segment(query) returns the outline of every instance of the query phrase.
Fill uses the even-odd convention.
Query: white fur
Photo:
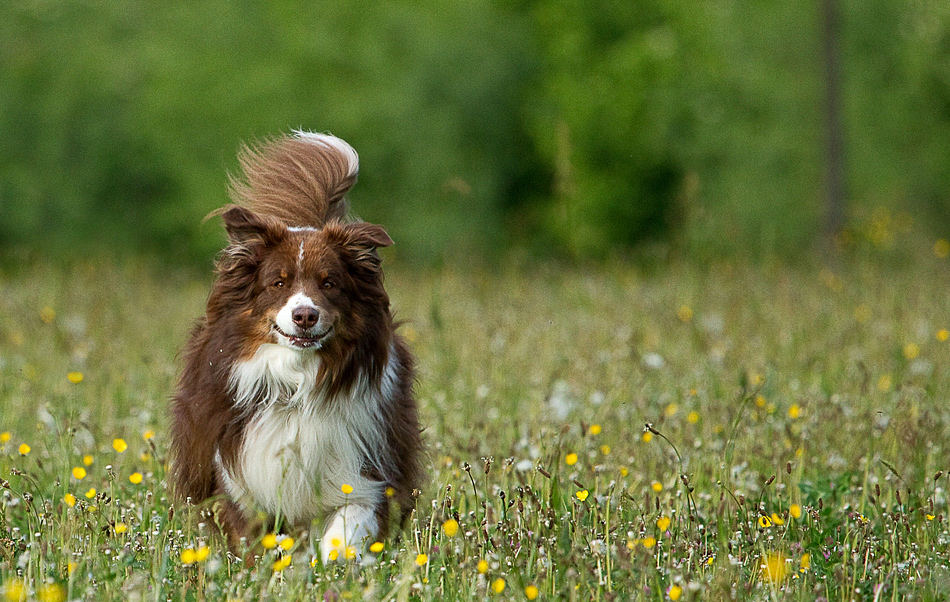
[[[342,560],[347,556],[346,549],[352,547],[357,561],[361,560],[361,550],[368,544],[372,543],[378,531],[378,525],[374,507],[360,504],[348,504],[337,510],[327,527],[321,542],[321,553],[324,563],[332,562],[331,552],[337,550],[337,560]]]
[[[357,547],[379,531],[373,508],[382,500],[384,484],[362,477],[363,469],[372,468],[384,475],[391,474],[391,468],[379,452],[385,444],[385,426],[382,422],[380,408],[396,391],[399,362],[392,347],[380,385],[374,387],[363,378],[339,398],[330,400],[316,384],[320,361],[316,354],[275,344],[265,344],[248,360],[235,364],[231,376],[235,406],[252,414],[238,458],[237,470],[230,472],[217,456],[218,469],[228,493],[246,508],[262,510],[272,515],[279,514],[292,524],[306,524],[323,511],[338,509],[320,546],[324,559],[328,558],[333,538]],[[353,487],[352,493],[343,494],[343,484]]]
[[[347,143],[341,139],[331,135],[309,132],[302,130],[294,130],[294,133],[299,140],[324,147],[330,147],[338,151],[346,157],[348,164],[348,176],[352,176],[357,174],[359,169],[359,161],[357,152]]]
[[[319,308],[310,297],[301,292],[298,292],[291,296],[281,309],[279,310],[275,319],[277,326],[283,333],[292,334],[298,334],[299,328],[294,324],[293,317],[293,312],[300,307],[311,307],[319,312]],[[309,329],[312,334],[317,335],[327,333],[330,327],[323,323],[322,315],[321,320],[313,327]],[[279,332],[274,332],[279,344],[294,347],[288,338]],[[319,349],[322,345],[322,341],[310,345],[309,349]],[[301,257],[303,253],[303,243],[301,243],[300,253]]]

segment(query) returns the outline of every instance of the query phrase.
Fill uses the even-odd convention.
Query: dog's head
[[[260,344],[274,343],[302,352],[321,352],[341,351],[385,327],[389,304],[382,282],[381,262],[376,248],[392,245],[392,240],[381,226],[365,223],[345,223],[334,219],[319,228],[289,227],[276,219],[261,215],[241,207],[232,207],[223,213],[224,223],[231,242],[219,262],[218,294],[218,310],[228,306],[235,311],[245,338],[251,346],[245,351],[252,354]]]

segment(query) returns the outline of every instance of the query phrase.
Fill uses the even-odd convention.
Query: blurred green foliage
[[[387,225],[404,256],[429,260],[479,256],[518,246],[583,258],[599,258],[653,239],[691,254],[799,252],[813,244],[820,227],[823,171],[820,28],[817,3],[648,0],[528,0],[276,2],[227,1],[147,3],[141,0],[30,0],[0,4],[0,248],[119,249],[157,251],[179,261],[206,260],[221,244],[220,229],[201,218],[226,201],[226,173],[234,169],[238,144],[297,128],[335,132],[361,153],[361,180],[351,195],[356,215]],[[916,211],[938,224],[950,214],[950,5],[941,0],[842,0],[848,165],[852,212],[859,216],[878,206]]]

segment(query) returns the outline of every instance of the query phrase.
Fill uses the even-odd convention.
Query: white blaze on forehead
[[[299,140],[326,148],[332,148],[344,156],[348,163],[348,176],[352,176],[357,174],[359,169],[359,161],[357,152],[347,143],[341,139],[329,134],[322,134],[304,131],[305,130],[295,130],[294,133]]]
[[[298,292],[291,296],[285,304],[279,311],[276,317],[277,326],[285,333],[294,333],[296,328],[293,319],[293,314],[294,310],[300,307],[309,307],[318,309],[313,300],[302,292]]]

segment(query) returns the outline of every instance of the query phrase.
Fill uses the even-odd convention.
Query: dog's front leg
[[[376,513],[376,508],[362,503],[354,503],[345,505],[337,509],[331,516],[321,542],[321,554],[325,564],[333,561],[351,559],[359,561],[365,546],[374,542],[379,529]]]

